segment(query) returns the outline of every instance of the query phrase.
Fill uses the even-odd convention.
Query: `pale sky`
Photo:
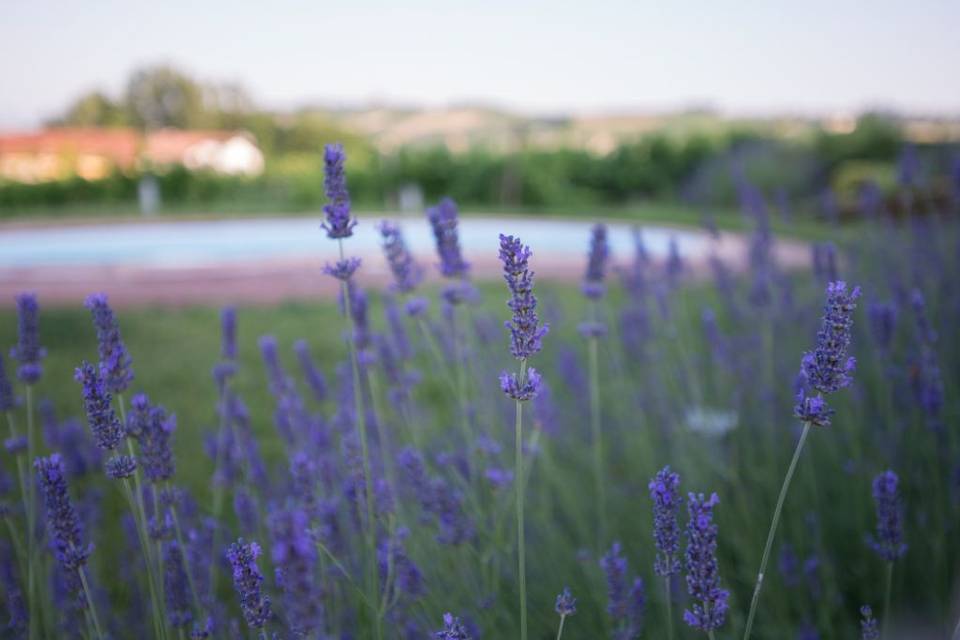
[[[732,113],[820,113],[880,108],[929,114],[960,115],[960,0],[756,2],[729,0],[693,2],[630,1],[410,0],[275,0],[251,2],[232,0],[157,1],[125,0],[0,0],[0,128],[32,126],[58,113],[79,93],[98,88],[118,96],[131,69],[156,62],[174,63],[202,80],[241,82],[264,107],[288,108],[306,104],[360,104],[368,101],[435,106],[474,101],[530,113],[556,113],[572,111],[661,110],[707,105]]]

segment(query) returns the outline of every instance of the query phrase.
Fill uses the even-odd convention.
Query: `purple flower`
[[[576,598],[573,597],[569,587],[564,587],[563,591],[556,597],[555,608],[556,613],[563,617],[569,616],[576,613]]]
[[[28,444],[26,436],[12,436],[4,440],[4,449],[11,455],[16,455],[25,451],[26,451]]]
[[[344,168],[345,156],[342,145],[338,144],[330,144],[325,147],[324,156],[325,188],[328,204],[323,207],[326,221],[321,225],[330,239],[338,239],[350,237],[357,222],[351,218],[351,205]]]
[[[616,640],[634,640],[639,637],[642,629],[646,605],[645,585],[642,578],[636,577],[634,581],[629,594],[627,616],[625,622],[616,636]]]
[[[133,379],[132,361],[121,338],[119,325],[108,303],[107,295],[101,293],[89,295],[85,302],[85,306],[91,311],[97,335],[99,346],[100,372],[107,389],[112,393],[122,393]]]
[[[501,489],[510,485],[513,480],[513,472],[511,471],[496,467],[486,468],[484,475],[486,479],[494,488]]]
[[[58,561],[65,572],[72,572],[84,566],[94,546],[83,545],[79,520],[68,493],[63,462],[59,454],[53,454],[46,458],[37,458],[34,463],[40,488],[44,499],[48,529]]]
[[[12,386],[6,372],[2,354],[0,354],[0,413],[14,410],[16,405],[15,398]]]
[[[530,271],[528,261],[533,252],[517,238],[500,234],[499,258],[503,264],[504,278],[511,293],[511,298],[507,305],[513,312],[512,321],[504,322],[511,335],[511,353],[516,359],[525,360],[540,351],[542,337],[550,330],[547,325],[540,326],[536,310],[537,301],[533,291],[534,273]]]
[[[308,343],[301,339],[294,343],[294,349],[305,379],[317,402],[321,403],[327,398],[327,383],[322,373],[316,366],[311,356]]]
[[[127,416],[126,432],[127,436],[139,440],[148,426],[151,406],[147,395],[143,393],[138,393],[131,398],[131,409]]]
[[[826,427],[831,424],[831,418],[834,412],[827,404],[822,395],[808,396],[803,388],[800,388],[796,397],[796,403],[794,409],[794,415],[802,421],[810,423],[812,425]]]
[[[16,297],[18,316],[18,343],[10,352],[10,357],[20,363],[17,374],[19,379],[28,385],[36,383],[42,375],[42,370],[41,360],[46,356],[46,350],[40,346],[39,341],[38,303],[35,293],[22,293]]]
[[[873,497],[875,502],[877,519],[876,535],[868,537],[868,542],[872,549],[882,558],[888,562],[894,562],[905,554],[908,548],[903,539],[902,506],[898,490],[899,479],[893,471],[888,470],[878,475],[873,482]]]
[[[164,578],[163,582],[168,620],[173,628],[185,628],[193,621],[193,617],[190,600],[188,579],[184,563],[184,554],[176,542],[169,542],[165,544],[164,563]]]
[[[270,598],[261,592],[263,577],[257,565],[256,560],[261,554],[261,547],[255,542],[245,543],[242,538],[235,543],[231,544],[226,554],[232,567],[234,586],[239,596],[242,613],[249,627],[257,629],[262,628],[272,615]]]
[[[103,450],[114,450],[124,437],[124,429],[116,415],[112,406],[112,397],[96,367],[85,361],[75,370],[75,379],[83,385],[83,396],[87,419],[97,447]]]
[[[829,284],[826,291],[827,299],[822,324],[817,336],[817,344],[814,351],[806,353],[802,360],[802,369],[807,377],[808,383],[816,390],[822,393],[833,393],[849,385],[855,366],[855,359],[846,355],[850,342],[852,323],[852,313],[856,306],[856,301],[860,295],[860,287],[855,287],[848,292],[846,282],[838,281]]]
[[[715,493],[708,498],[701,494],[689,493],[688,504],[689,521],[687,526],[686,577],[688,592],[694,602],[690,608],[684,611],[684,621],[693,628],[708,632],[719,627],[723,624],[728,606],[729,592],[721,588],[716,556],[717,544],[717,527],[713,520],[713,509],[720,501]]]
[[[221,357],[225,360],[232,361],[236,360],[237,354],[237,326],[236,311],[235,307],[228,306],[221,309]]]
[[[455,617],[450,613],[444,613],[443,618],[444,628],[439,631],[434,633],[434,637],[438,640],[470,640],[470,637],[465,626],[461,622],[460,618]]]
[[[391,289],[397,292],[406,293],[413,291],[423,278],[423,270],[415,261],[406,244],[400,226],[391,221],[385,220],[378,227],[383,239],[383,247],[386,258],[394,279]]]
[[[126,455],[118,455],[107,460],[105,464],[105,471],[107,476],[112,479],[123,479],[133,476],[137,468],[137,463],[134,457]]]
[[[4,541],[0,546],[0,586],[5,594],[6,599],[5,603],[8,615],[6,630],[10,633],[12,638],[26,638],[29,621],[27,606],[18,576],[19,572],[16,564],[14,550]]]
[[[655,573],[659,576],[670,576],[680,572],[679,549],[679,527],[676,514],[683,501],[678,492],[680,480],[679,475],[666,466],[657,473],[648,486],[654,509],[654,535],[657,551],[657,555],[654,564]]]
[[[608,332],[608,329],[605,323],[597,321],[586,321],[578,324],[577,330],[580,335],[586,338],[600,338],[606,336]]]
[[[141,457],[145,476],[151,482],[156,484],[171,479],[175,470],[174,458],[170,443],[171,436],[176,427],[176,416],[167,414],[162,407],[157,406],[150,410],[149,419],[140,439],[141,451]]]
[[[877,621],[873,616],[871,607],[868,605],[863,605],[860,609],[860,613],[862,617],[861,622],[861,640],[880,640],[880,631],[878,627]]]
[[[299,637],[309,637],[320,627],[322,611],[320,605],[321,598],[314,577],[317,554],[315,544],[308,534],[309,518],[302,509],[288,508],[276,512],[271,516],[270,525],[273,542],[271,554],[273,563],[276,568],[278,583],[284,591],[284,603],[288,621]]]
[[[408,316],[413,317],[417,317],[422,315],[426,311],[429,306],[429,301],[425,298],[412,298],[405,304],[405,310]]]
[[[607,239],[607,227],[602,224],[597,224],[592,227],[590,247],[584,282],[582,288],[584,295],[591,299],[598,299],[604,295],[605,291],[604,278],[610,251]]]
[[[535,368],[531,367],[527,369],[525,377],[521,380],[517,373],[502,372],[499,377],[501,389],[508,397],[515,400],[526,401],[536,397],[542,383],[542,378]]]
[[[428,209],[427,216],[433,232],[440,261],[439,267],[442,275],[447,278],[456,278],[463,279],[468,275],[469,265],[463,258],[459,241],[458,228],[458,211],[455,202],[449,198],[444,198],[434,207]]]
[[[874,302],[868,305],[868,316],[871,333],[878,349],[882,352],[888,352],[891,346],[893,340],[897,317],[896,308],[892,303]]]
[[[360,258],[356,257],[351,257],[339,260],[332,266],[328,264],[323,267],[323,273],[342,281],[349,281],[360,266],[362,262]]]
[[[608,600],[607,611],[609,616],[615,623],[621,620],[626,616],[628,604],[628,596],[626,583],[628,566],[627,561],[621,554],[621,546],[620,542],[614,542],[610,549],[600,560],[600,565],[606,576]]]

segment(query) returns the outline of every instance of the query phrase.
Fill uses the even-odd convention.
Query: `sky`
[[[650,0],[615,1],[429,0],[271,0],[257,3],[232,0],[159,1],[125,0],[0,0],[0,128],[31,127],[59,113],[80,93],[98,88],[118,97],[131,70],[146,65],[170,62],[202,80],[240,82],[263,107],[285,109],[311,104],[356,106],[370,102],[422,106],[480,103],[526,113],[553,114],[576,112],[658,111],[707,106],[732,114],[824,114],[878,108],[928,115],[960,116],[960,36],[960,0],[755,2],[736,0],[657,2]]]

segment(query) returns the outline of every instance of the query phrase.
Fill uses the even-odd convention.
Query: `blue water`
[[[278,259],[316,258],[329,261],[337,256],[336,243],[328,240],[315,218],[281,218],[214,221],[176,221],[17,229],[0,229],[0,268],[59,266],[139,266],[172,267],[221,264]],[[585,221],[478,218],[465,218],[460,223],[462,246],[467,257],[496,256],[499,232],[518,235],[538,253],[562,253],[580,258],[588,246],[591,223]],[[657,257],[667,255],[670,236],[676,237],[681,254],[685,256],[703,255],[707,248],[707,239],[702,233],[659,227],[643,227],[643,238],[650,254]],[[345,240],[349,254],[371,255],[380,252],[380,236],[375,227],[377,218],[362,218],[352,238]],[[428,255],[433,252],[433,238],[428,225],[422,217],[401,220],[406,240],[413,253]],[[626,259],[633,255],[633,241],[629,224],[613,224],[608,228],[612,253]]]

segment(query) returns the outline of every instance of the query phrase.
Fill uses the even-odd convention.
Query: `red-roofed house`
[[[167,129],[151,132],[145,137],[137,131],[127,128],[54,128],[32,133],[0,135],[0,179],[31,183],[62,179],[75,175],[88,180],[102,179],[114,171],[130,171],[136,169],[141,161],[156,167],[182,165],[191,170],[208,170],[223,174],[254,176],[263,172],[264,158],[251,135],[244,132],[218,131],[195,131]]]

